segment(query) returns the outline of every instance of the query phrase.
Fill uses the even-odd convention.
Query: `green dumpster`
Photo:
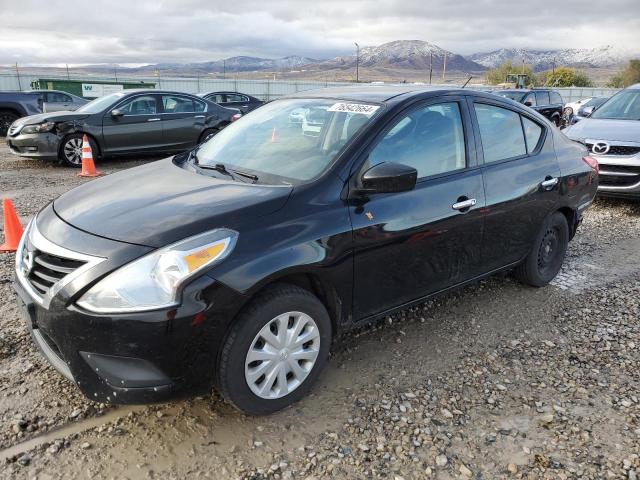
[[[43,89],[64,91],[78,96],[90,99],[98,97],[125,89],[144,88],[155,88],[156,84],[142,81],[138,82],[132,81],[103,81],[90,79],[84,80],[50,79],[43,78],[35,80],[31,83],[32,89],[37,90]]]

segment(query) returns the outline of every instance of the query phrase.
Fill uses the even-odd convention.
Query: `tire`
[[[13,122],[14,122],[20,117],[14,113],[10,111],[2,110],[4,111],[0,111],[0,136],[6,136],[9,128]]]
[[[207,129],[205,130],[204,130],[200,137],[198,144],[200,144],[204,143],[214,137],[220,131],[217,129]]]
[[[74,133],[64,138],[60,144],[58,155],[59,162],[62,165],[79,168],[83,165],[81,159],[82,157],[82,142],[84,133]],[[96,142],[89,136],[89,142],[91,147],[94,160],[98,157],[98,148]]]
[[[244,413],[251,415],[264,415],[278,411],[298,401],[308,393],[327,363],[332,335],[331,321],[323,304],[310,291],[288,284],[280,284],[266,290],[245,307],[232,326],[222,348],[217,370],[216,384],[223,398]],[[305,343],[296,345],[292,342],[276,344],[279,332],[290,332],[281,338],[294,338]]]
[[[538,234],[532,249],[528,256],[514,271],[517,280],[535,287],[541,287],[547,285],[559,272],[565,257],[569,240],[569,230],[566,218],[561,212],[556,212],[547,218],[541,230]]]
[[[560,120],[560,116],[558,115],[551,117],[551,122],[557,127],[559,127],[561,122]]]

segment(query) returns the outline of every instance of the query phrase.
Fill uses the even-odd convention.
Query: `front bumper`
[[[135,249],[124,256],[136,258],[145,248],[102,239],[77,230],[56,218],[52,208],[48,207],[38,216],[38,228],[42,224],[42,236],[50,234],[54,241],[64,237],[85,255],[105,254],[105,260],[88,269],[62,286],[45,303],[29,283],[28,277],[17,271],[14,286],[25,321],[34,341],[46,359],[63,375],[73,381],[88,398],[104,403],[139,404],[158,402],[206,393],[212,388],[218,350],[227,327],[244,302],[243,297],[206,275],[198,278],[185,288],[181,304],[176,308],[134,314],[102,315],[84,311],[75,305],[75,301],[94,283],[106,273],[123,264],[123,250]],[[33,249],[28,238],[23,240],[28,249]]]
[[[598,161],[600,167],[599,178],[598,194],[605,196],[630,197],[640,198],[640,154],[633,156],[599,155],[592,153],[590,155]]]
[[[25,157],[45,159],[57,159],[60,139],[55,133],[48,133],[26,134],[17,133],[19,135],[6,137],[6,143],[10,150],[13,154]]]

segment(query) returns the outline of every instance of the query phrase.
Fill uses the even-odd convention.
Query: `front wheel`
[[[59,162],[63,165],[79,168],[82,164],[82,154],[83,134],[77,133],[65,137],[61,143],[58,155]],[[91,147],[93,159],[97,158],[98,149],[96,143],[89,136],[89,142]]]
[[[0,136],[6,136],[11,125],[14,122],[19,118],[16,114],[10,111],[0,111]]]
[[[331,322],[325,306],[311,292],[295,286],[282,284],[267,290],[246,307],[232,327],[224,343],[219,363],[217,384],[223,397],[237,408],[247,414],[258,415],[273,413],[298,401],[308,393],[327,363],[332,334]]]
[[[519,280],[532,286],[539,287],[547,285],[559,272],[566,254],[569,238],[569,230],[566,217],[560,212],[554,212],[545,222],[535,241],[533,248],[522,264],[515,269],[515,275]]]

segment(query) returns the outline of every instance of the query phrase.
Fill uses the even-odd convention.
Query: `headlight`
[[[55,122],[45,122],[40,124],[34,125],[28,125],[23,127],[21,131],[26,134],[43,133],[51,131],[55,126]]]
[[[77,303],[81,308],[98,313],[116,313],[151,310],[170,307],[178,304],[182,286],[191,278],[204,269],[220,262],[230,254],[235,245],[238,233],[232,230],[222,228],[191,237],[148,254],[118,269],[101,280],[83,295]]]

